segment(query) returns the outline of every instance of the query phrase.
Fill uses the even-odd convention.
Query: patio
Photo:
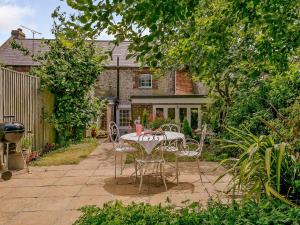
[[[136,202],[142,202],[152,204],[173,204],[177,206],[184,205],[186,200],[195,201],[205,205],[210,196],[215,197],[219,196],[223,200],[227,199],[220,193],[225,189],[229,179],[226,177],[214,185],[213,183],[223,171],[222,167],[212,172],[218,163],[208,162],[201,162],[201,169],[204,173],[203,180],[204,184],[202,185],[199,178],[196,162],[190,162],[180,163],[180,183],[177,187],[174,183],[168,182],[168,191],[164,191],[164,187],[160,182],[158,186],[153,182],[146,179],[141,194],[138,194],[138,184],[130,184],[127,176],[133,172],[133,165],[126,165],[124,172],[124,176],[118,179],[120,184],[116,184],[114,178],[114,160],[112,148],[112,144],[108,143],[102,143],[89,156],[77,165],[73,165],[42,167],[31,167],[32,174],[28,174],[23,171],[16,172],[11,180],[4,182],[0,182],[0,199],[1,203],[0,214],[0,225],[24,224],[25,220],[27,224],[50,225],[64,225],[71,224],[80,216],[80,212],[76,209],[86,205],[93,205],[102,206],[106,201],[119,200],[125,203]],[[171,168],[167,170],[167,175],[174,172]]]

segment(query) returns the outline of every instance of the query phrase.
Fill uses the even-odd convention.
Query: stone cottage
[[[102,119],[101,123],[104,129],[108,122],[112,120],[116,121],[122,131],[126,132],[135,120],[142,116],[145,108],[154,118],[160,116],[174,120],[177,123],[181,123],[186,116],[192,128],[197,129],[201,124],[202,112],[207,102],[207,89],[200,83],[195,83],[182,71],[171,71],[161,77],[157,77],[152,74],[147,67],[142,67],[132,58],[127,60],[129,42],[122,42],[119,46],[115,46],[111,41],[95,41],[96,47],[101,49],[105,52],[112,51],[112,59],[108,60],[105,65],[105,69],[96,82],[94,92],[95,96],[101,99],[108,99],[107,111]],[[34,62],[31,57],[22,55],[19,50],[12,49],[10,43],[14,39],[30,51],[29,55],[36,54],[47,51],[47,47],[41,43],[44,41],[40,39],[27,39],[21,29],[11,31],[11,36],[0,48],[0,63],[11,69],[22,72],[29,72],[31,67],[38,66],[37,62]]]

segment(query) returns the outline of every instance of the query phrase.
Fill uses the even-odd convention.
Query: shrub
[[[144,128],[145,127],[149,125],[148,122],[149,124],[148,117],[149,117],[148,113],[146,109],[144,109],[142,117],[142,121],[141,122]]]
[[[188,118],[184,118],[182,128],[182,133],[187,137],[192,137],[190,138],[194,137],[192,135],[192,130],[187,119]]]
[[[266,201],[262,204],[258,204],[252,201],[248,201],[241,205],[235,203],[227,205],[211,202],[207,208],[199,208],[198,204],[194,203],[188,206],[176,210],[170,207],[162,207],[161,205],[153,206],[143,203],[139,204],[131,203],[130,205],[126,206],[119,202],[105,204],[103,208],[99,208],[95,206],[89,206],[81,208],[83,214],[75,223],[75,225],[103,224],[107,225],[132,224],[143,224],[147,225],[162,224],[173,224],[177,225],[190,224],[216,224],[220,225],[237,224],[252,224],[256,225],[273,224],[298,224],[300,217],[300,208],[294,208],[273,200],[272,204],[266,204]]]
[[[300,204],[300,190],[296,182],[300,180],[300,166],[295,153],[289,144],[282,142],[277,144],[271,136],[264,136],[266,135],[256,136],[250,132],[246,132],[233,128],[228,129],[237,139],[227,141],[229,144],[224,147],[239,148],[242,152],[238,159],[234,161],[234,165],[226,173],[236,172],[232,180],[232,188],[236,188],[243,193],[245,198],[253,198],[257,201],[260,201],[261,197],[264,195],[277,198],[289,204]],[[232,159],[226,159],[223,163],[228,161]]]
[[[168,119],[166,119],[162,117],[156,117],[150,124],[151,129],[154,130],[160,128],[161,126],[162,125],[170,122],[170,120]]]

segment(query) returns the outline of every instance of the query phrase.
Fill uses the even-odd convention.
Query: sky
[[[9,38],[11,34],[11,30],[21,28],[20,25],[22,25],[35,30],[43,34],[40,35],[36,34],[34,38],[53,38],[51,33],[52,21],[51,14],[57,6],[61,6],[61,10],[71,14],[72,10],[65,2],[58,0],[0,0],[0,46]],[[27,38],[32,38],[32,33],[26,29],[22,28]],[[105,40],[113,39],[106,34],[100,35],[100,39]]]

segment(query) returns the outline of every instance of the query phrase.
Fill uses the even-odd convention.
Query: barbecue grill
[[[12,174],[8,169],[9,146],[10,143],[16,143],[20,141],[24,134],[25,129],[23,124],[15,122],[11,122],[7,123],[0,123],[0,142],[4,143],[2,145],[1,143],[0,147],[0,176],[3,180],[7,180],[11,178]],[[6,145],[6,147],[1,147],[2,146]]]

